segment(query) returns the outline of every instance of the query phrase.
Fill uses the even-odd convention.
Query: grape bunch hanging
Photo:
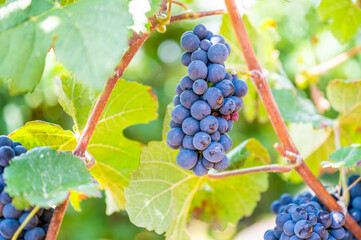
[[[212,168],[219,171],[225,170],[229,164],[226,154],[232,147],[232,140],[226,133],[230,131],[233,126],[233,122],[238,120],[239,116],[237,112],[242,109],[244,103],[242,98],[248,93],[248,87],[245,81],[239,80],[236,74],[232,75],[226,72],[225,62],[231,52],[231,48],[222,35],[215,35],[203,25],[199,24],[194,27],[193,31],[188,31],[183,34],[180,42],[181,46],[185,51],[181,57],[181,63],[188,67],[188,75],[183,77],[180,82],[176,87],[176,95],[173,100],[174,108],[171,113],[172,119],[170,123],[171,130],[168,133],[166,141],[169,147],[173,149],[181,149],[177,156],[177,164],[182,168],[188,170],[192,170],[196,176],[204,176]]]
[[[20,210],[16,209],[12,203],[12,199],[4,189],[6,185],[3,175],[4,169],[8,166],[10,161],[15,157],[27,152],[27,149],[18,142],[14,142],[6,136],[0,136],[0,207],[0,240],[11,239],[17,230],[27,217],[32,209]],[[19,234],[19,239],[30,240],[43,240],[45,238],[54,209],[40,209],[30,220],[25,226],[23,231]]]

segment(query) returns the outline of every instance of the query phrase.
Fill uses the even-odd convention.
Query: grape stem
[[[345,196],[347,196],[347,193],[348,195],[351,189],[352,188],[358,183],[361,181],[361,177],[358,177],[360,178],[356,178],[358,179],[356,180],[349,186],[347,187],[342,196],[342,199],[340,200],[344,201]]]
[[[323,113],[331,108],[329,101],[323,96],[323,92],[313,83],[311,83],[310,86],[311,97],[313,102],[314,102],[318,112]]]
[[[225,0],[226,5],[232,25],[249,70],[251,71],[253,76],[251,78],[267,111],[270,120],[284,150],[299,155],[299,153],[290,135],[283,119],[277,106],[269,86],[256,57],[242,19],[237,7],[235,0]],[[295,169],[305,182],[314,192],[322,203],[331,211],[336,211],[334,210],[342,211],[342,209],[335,200],[313,174],[303,160],[300,158],[300,165],[295,167]],[[361,228],[355,220],[348,214],[346,214],[346,220],[345,227],[350,230],[353,235],[358,239],[361,239]]]
[[[75,149],[72,153],[79,157],[84,157],[87,147],[105,107],[114,88],[117,82],[123,75],[130,62],[143,44],[149,36],[158,26],[155,17],[149,19],[152,25],[150,29],[149,33],[138,34],[134,34],[129,41],[129,47],[123,56],[119,65],[115,69],[114,75],[108,79],[104,90],[98,99],[94,107]],[[69,200],[69,195],[66,200],[55,209],[49,228],[46,238],[46,240],[56,240]],[[190,19],[195,19],[215,15],[225,14],[226,10],[212,10],[214,11],[193,12],[185,13],[170,17],[169,24],[183,20]],[[161,11],[165,11],[166,7],[162,6]]]
[[[185,4],[178,1],[175,1],[173,0],[172,3],[180,6],[185,10],[188,11],[186,10],[190,10],[190,8]]]
[[[33,216],[39,211],[40,207],[39,206],[35,206],[37,207],[34,207],[27,217],[25,219],[21,225],[19,227],[11,239],[12,240],[17,240],[21,232],[29,221],[30,221]]]

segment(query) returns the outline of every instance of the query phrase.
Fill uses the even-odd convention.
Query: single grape
[[[353,240],[354,239],[352,233],[351,232],[347,230],[345,234],[345,236],[343,240]]]
[[[202,120],[205,117],[211,114],[211,107],[205,101],[199,100],[198,99],[191,107],[190,112],[192,117],[198,120]]]
[[[218,132],[219,130],[220,134],[223,134],[227,131],[228,127],[228,123],[226,119],[225,121],[225,119],[221,117],[217,117],[218,123]]]
[[[350,189],[350,196],[351,198],[355,198],[359,196],[361,196],[361,186],[360,184],[356,184],[355,186]]]
[[[210,40],[212,44],[216,44],[218,43],[225,44],[225,40],[223,36],[216,34],[217,35],[213,35]]]
[[[188,73],[189,77],[193,80],[201,79],[205,79],[207,77],[208,69],[205,63],[199,60],[195,60],[190,63],[188,67]]]
[[[184,50],[188,52],[192,52],[199,48],[200,40],[195,34],[189,33],[190,34],[185,34],[181,37],[181,41],[180,42],[181,46]]]
[[[0,166],[7,167],[5,166],[9,166],[9,161],[15,156],[15,152],[14,151],[11,147],[7,146],[4,146],[0,147]]]
[[[299,207],[299,206],[293,203],[290,203],[292,204],[288,204],[285,208],[285,212],[288,213],[290,213],[291,214],[295,209]]]
[[[24,236],[24,240],[41,240],[45,239],[45,235],[46,235],[44,230],[42,228],[38,227],[35,228],[27,231],[26,231]]]
[[[22,146],[22,144],[18,142],[13,142],[13,147],[20,146]]]
[[[183,78],[181,79],[179,84],[181,88],[183,91],[188,90],[192,90],[193,80],[191,80],[189,76],[183,76],[185,77],[181,77]]]
[[[205,26],[203,24],[199,24],[197,25],[193,28],[193,32],[199,39],[203,39],[206,38],[207,34],[207,30]]]
[[[10,203],[12,199],[11,199],[10,195],[3,190],[0,195],[0,202],[5,205],[6,204]]]
[[[291,237],[286,234],[287,233],[282,232],[282,233],[279,239],[282,240],[290,240]]]
[[[241,80],[234,80],[233,82],[234,88],[235,86],[234,95],[240,98],[245,97],[248,92],[248,87],[247,83]]]
[[[229,115],[234,112],[234,111],[236,107],[236,103],[230,98],[225,98],[224,101],[223,105],[219,108],[219,112],[224,115]]]
[[[0,233],[3,237],[7,239],[11,239],[20,225],[17,220],[13,219],[6,219],[2,221],[0,225]]]
[[[218,142],[220,139],[221,135],[219,131],[218,130],[214,132],[211,136],[211,141],[214,142]],[[217,121],[218,123],[218,120]]]
[[[226,169],[228,167],[229,163],[228,157],[225,154],[223,158],[220,162],[214,163],[214,164],[213,168],[218,171],[222,171]]]
[[[236,74],[232,75],[232,81],[239,80],[238,76],[239,75]]]
[[[193,31],[187,31],[183,33],[181,37],[181,38],[186,35],[191,34],[193,34]]]
[[[180,84],[177,84],[175,91],[176,91],[176,95],[179,96],[180,96],[183,91],[180,86]]]
[[[312,225],[313,227],[317,222],[317,217],[315,213],[309,213],[307,219]]]
[[[232,81],[233,79],[231,74],[227,72],[224,79]]]
[[[185,135],[183,138],[182,142],[182,146],[186,149],[192,150],[196,150],[196,149],[193,144],[193,136]]]
[[[279,214],[278,214],[275,221],[277,226],[283,229],[284,225],[286,222],[291,220],[292,222],[291,215],[287,213],[281,213]]]
[[[203,96],[204,101],[207,102],[212,109],[217,109],[221,107],[223,103],[224,99],[221,92],[218,88],[210,87]]]
[[[353,208],[360,210],[361,210],[361,196],[359,196],[353,199],[351,204]]]
[[[211,45],[212,45],[210,41],[207,39],[203,39],[200,43],[200,47],[202,50],[207,52]]]
[[[199,100],[199,96],[192,91],[194,90],[187,90],[183,92],[180,97],[180,101],[183,106],[188,109],[190,109],[194,102],[197,102],[195,101]]]
[[[181,62],[184,66],[188,66],[191,62],[191,54],[193,53],[189,52],[184,52],[181,56]]]
[[[360,222],[361,220],[361,211],[357,209],[351,208],[353,209],[349,209],[349,214],[353,217],[356,222]]]
[[[301,220],[306,220],[307,218],[307,213],[305,209],[298,207],[296,208],[291,212],[292,220],[296,222],[300,221]]]
[[[327,240],[329,239],[329,233],[330,232],[326,231],[324,237],[323,236],[322,240],[326,239]]]
[[[207,34],[205,38],[205,39],[210,40],[212,38],[213,34],[212,32],[208,30],[207,33]]]
[[[190,116],[190,111],[183,106],[181,105],[177,105],[179,106],[174,107],[171,113],[172,120],[176,123],[181,124],[184,120],[186,118]]]
[[[182,129],[185,134],[192,136],[198,132],[200,131],[200,122],[192,117],[189,117],[185,119],[182,124]]]
[[[276,226],[273,231],[274,231],[274,235],[278,238],[280,238],[283,232],[283,229],[277,226]]]
[[[182,168],[187,170],[191,170],[196,164],[198,160],[198,156],[196,152],[191,150],[183,150],[179,152],[176,159],[178,165]]]
[[[0,138],[0,147],[5,146],[9,146],[7,147],[13,148],[14,146],[14,144],[12,140],[8,137],[4,135],[1,135]]]
[[[343,239],[345,236],[346,232],[344,228],[342,227],[338,228],[335,228],[331,229],[330,234],[337,239]]]
[[[233,126],[233,121],[231,120],[229,120],[227,121],[228,127],[226,132],[228,132],[232,130]]]
[[[320,236],[316,233],[314,231],[309,238],[306,239],[309,240],[321,240]]]
[[[301,220],[297,222],[296,223],[294,228],[295,234],[296,236],[300,238],[305,239],[310,237],[313,231],[313,228],[310,222],[306,220]]]
[[[317,216],[319,221],[326,229],[331,226],[332,220],[331,215],[326,211],[321,211],[319,212],[318,212]]]
[[[171,128],[180,127],[183,125],[176,123],[172,120],[171,120],[169,125],[170,125]]]
[[[168,146],[173,147],[178,147],[182,144],[183,136],[184,138],[184,133],[180,127],[177,127],[170,129],[167,135],[166,142]]]
[[[282,205],[280,201],[278,200],[274,200],[276,201],[273,201],[270,208],[272,213],[274,214],[278,214],[280,209]]]
[[[244,104],[244,102],[242,98],[239,98],[235,96],[231,96],[230,99],[231,99],[235,102],[236,108],[235,106],[234,112],[238,112],[239,111],[243,108]]]
[[[23,213],[23,211],[21,210],[17,210],[13,204],[11,203],[9,203],[5,205],[2,212],[4,217],[7,218],[16,219],[20,217]]]
[[[330,213],[331,218],[332,220],[331,227],[334,228],[338,228],[342,227],[345,223],[345,217],[343,213],[339,211],[334,211]]]
[[[291,220],[289,220],[285,222],[283,226],[283,231],[289,236],[291,236],[295,234],[294,231],[295,222]]]
[[[193,171],[193,172],[196,176],[201,177],[207,174],[208,172],[208,171],[203,165],[201,161],[198,161],[196,165],[194,166]]]
[[[44,222],[46,223],[50,223],[52,217],[54,212],[54,209],[52,208],[48,208],[50,209],[45,209],[43,213],[40,218],[41,222],[44,223]]]
[[[194,92],[198,95],[202,95],[207,91],[208,87],[208,85],[206,81],[202,79],[199,79],[195,81],[194,82],[192,86]]]
[[[271,230],[267,230],[264,235],[264,240],[277,240],[277,238],[275,236],[273,231]]]
[[[210,135],[204,132],[199,132],[195,134],[193,138],[193,144],[196,149],[201,151],[206,149],[211,143],[211,139]]]
[[[220,137],[219,143],[223,145],[225,152],[229,152],[227,151],[231,150],[232,146],[232,141],[231,137],[230,137],[226,134],[222,134]]]
[[[50,224],[48,223],[44,224],[40,227],[44,230],[45,234],[46,232],[47,234],[48,230]]]
[[[218,64],[225,62],[229,55],[229,52],[227,48],[224,44],[217,43],[213,45],[208,49],[208,57],[210,61],[216,63],[220,63]]]
[[[216,84],[216,88],[220,89],[224,98],[229,97],[233,95],[234,91],[234,86],[232,82],[233,81],[227,80],[224,80],[220,81],[220,82]]]
[[[17,146],[14,148],[15,156],[20,156],[22,154],[27,152],[27,149],[25,147],[21,146]]]
[[[207,77],[208,81],[212,82],[213,83],[217,83],[224,79],[225,75],[226,75],[226,71],[224,67],[220,64],[211,64],[208,66],[208,70]]]
[[[195,51],[194,51],[191,56],[191,61],[199,60],[206,64],[208,63],[208,57],[207,52],[203,51],[205,50],[199,49]]]
[[[320,223],[316,223],[316,225],[314,225],[313,230],[314,228],[314,232],[316,232],[321,238],[324,237],[326,230],[326,228]]]
[[[282,205],[286,205],[289,204],[293,202],[293,198],[290,194],[286,193],[285,193],[281,195],[280,200],[280,201]]]
[[[209,161],[204,158],[202,158],[201,161],[203,165],[206,169],[210,169],[214,167],[214,163],[209,162]]]
[[[180,97],[176,95],[175,97],[174,95],[173,102],[174,107],[175,106],[180,105]]]
[[[207,134],[212,134],[218,130],[218,122],[217,118],[211,115],[206,117],[200,121],[200,129],[204,132],[209,133]]]
[[[229,56],[231,52],[231,47],[226,41],[225,45],[228,51]]]
[[[225,151],[223,145],[217,142],[212,142],[208,147],[203,153],[204,157],[205,158],[209,161],[215,163],[219,162],[223,159]]]
[[[24,229],[26,230],[30,230],[34,228],[38,225],[39,221],[38,216],[36,215],[34,216],[33,216],[25,226]],[[27,217],[28,217],[29,213],[24,213],[20,216],[19,221],[21,225]]]

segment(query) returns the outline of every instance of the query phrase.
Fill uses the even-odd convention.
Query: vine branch
[[[69,195],[66,200],[62,203],[56,207],[51,220],[48,230],[45,240],[56,240],[57,238],[58,233],[60,229],[61,224],[64,217],[67,206],[69,202]]]
[[[235,0],[225,0],[226,5],[232,25],[249,70],[254,74],[251,78],[266,109],[273,127],[277,135],[284,150],[297,154],[299,153],[289,133],[274,99],[269,86],[256,57],[242,19],[236,5]],[[295,169],[307,185],[312,189],[319,199],[329,210],[333,211],[336,210],[343,211],[336,201],[327,191],[312,173],[308,167],[302,159],[300,159],[300,165],[294,168]],[[346,221],[345,225],[357,239],[361,239],[361,228],[353,218],[348,214],[346,214]]]

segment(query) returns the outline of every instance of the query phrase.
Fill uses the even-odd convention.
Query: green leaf
[[[73,133],[74,132],[64,130],[58,125],[48,123],[40,121],[34,121],[26,123],[26,125],[16,130],[8,136],[13,140],[19,142],[28,149],[40,146],[48,146],[55,150],[64,151],[71,151],[75,149],[76,143],[76,138]]]
[[[345,113],[349,110],[357,105],[361,105],[361,81],[351,81],[333,80],[328,84],[327,89],[327,96],[333,108],[341,113]]]
[[[125,189],[126,209],[132,222],[138,226],[153,230],[160,234],[166,232],[166,240],[181,240],[190,239],[186,230],[188,220],[191,214],[200,219],[208,221],[214,228],[224,229],[229,222],[235,223],[244,216],[250,216],[260,199],[260,193],[268,188],[267,173],[252,174],[217,180],[213,180],[206,177],[197,177],[191,172],[179,168],[176,162],[176,156],[179,150],[171,150],[164,142],[152,142],[141,152],[141,163],[138,169],[131,174],[129,188]],[[231,157],[231,161],[236,161],[237,156],[245,149],[250,153],[247,158],[243,158],[242,167],[250,167],[269,163],[270,157],[263,151],[265,150],[254,138],[247,141],[233,151]],[[167,119],[164,124],[167,128],[168,123]]]
[[[66,199],[70,191],[74,191],[84,193],[89,196],[95,196],[99,195],[98,186],[92,181],[92,177],[84,164],[81,160],[70,153],[58,152],[47,147],[42,147],[31,150],[27,153],[15,158],[10,162],[10,166],[5,169],[4,173],[4,177],[7,183],[6,190],[12,197],[17,196],[18,200],[15,206],[21,209],[24,205],[20,204],[20,199],[25,200],[33,206],[39,206],[45,208],[59,204]]]
[[[332,125],[332,121],[329,119],[319,114],[311,101],[298,95],[296,91],[283,89],[273,89],[272,91],[275,99],[282,115],[286,121],[290,122],[301,123],[306,123],[311,122],[314,127],[318,127],[322,124]]]
[[[323,167],[329,167],[338,168],[342,166],[349,168],[353,168],[360,160],[361,162],[361,146],[360,144],[356,144],[346,147],[342,147],[333,152],[329,157],[332,161],[328,161],[322,162]]]
[[[318,12],[323,20],[331,19],[331,23],[330,28],[334,36],[341,42],[347,42],[356,34],[359,27],[361,23],[361,9],[351,0],[322,0],[322,1],[318,8]]]
[[[60,5],[56,2],[44,0],[22,1],[18,0],[7,3],[0,8],[3,16],[0,26],[0,77],[11,80],[10,91],[14,94],[33,90],[43,73],[46,54],[51,46],[54,46],[58,60],[65,65],[67,69],[73,72],[79,80],[98,90],[102,90],[107,79],[112,75],[115,68],[128,45],[128,27],[132,21],[128,10],[126,1],[118,0],[107,1],[91,0],[80,0],[75,3],[64,6]]]
[[[119,80],[111,95],[88,146],[88,150],[92,156],[97,160],[97,166],[90,170],[93,175],[101,184],[105,189],[107,200],[107,214],[124,209],[125,201],[124,203],[123,187],[128,185],[129,173],[133,170],[137,169],[139,165],[139,158],[142,147],[140,143],[126,138],[123,134],[124,129],[131,125],[149,122],[157,117],[158,102],[150,87],[133,82],[127,82],[124,80]],[[75,106],[76,110],[80,106]]]
[[[99,94],[95,93],[92,89],[86,86],[80,82],[73,76],[62,75],[58,80],[59,90],[59,102],[62,107],[67,114],[71,116],[74,122],[74,130],[79,133],[84,128]]]

